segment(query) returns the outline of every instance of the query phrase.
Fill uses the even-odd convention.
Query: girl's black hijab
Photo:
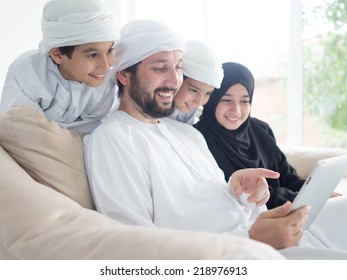
[[[245,86],[248,92],[251,103],[253,98],[254,88],[254,77],[248,68],[241,64],[233,62],[223,63],[224,77],[220,88],[215,90],[210,97],[208,103],[204,106],[202,115],[199,122],[195,126],[204,136],[214,157],[219,165],[224,171],[226,179],[236,170],[244,168],[251,168],[264,167],[269,168],[271,158],[276,157],[272,152],[276,146],[275,140],[271,131],[267,131],[268,126],[264,123],[254,118],[249,115],[246,121],[240,127],[235,130],[229,130],[220,125],[215,116],[216,108],[220,100],[230,87],[237,84],[241,84]],[[213,147],[218,147],[218,152],[214,152]]]

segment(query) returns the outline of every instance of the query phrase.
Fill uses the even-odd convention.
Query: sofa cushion
[[[51,187],[74,200],[82,206],[90,209],[94,209],[93,203],[90,192],[84,165],[82,134],[67,129],[60,126],[55,122],[47,120],[43,113],[34,109],[26,107],[15,107],[0,116],[0,144],[30,176],[38,182]]]
[[[33,180],[8,154],[0,145],[0,257],[8,259],[60,259],[64,260],[71,259],[150,259],[154,260],[159,259],[284,259],[281,255],[271,247],[265,244],[245,238],[227,235],[200,233],[135,226],[124,225],[95,211],[84,208],[74,201],[66,196]]]
[[[279,145],[279,146],[285,155],[288,161],[297,171],[298,175],[302,178],[307,178],[315,166],[316,162],[323,159],[329,158],[346,154],[347,152],[345,149],[341,148],[316,147],[305,146],[286,145]]]

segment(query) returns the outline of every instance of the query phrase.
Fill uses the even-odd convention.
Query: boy
[[[174,112],[170,117],[171,118],[189,124],[195,123],[199,107],[206,104],[215,88],[219,88],[223,78],[223,73],[222,64],[219,60],[215,52],[206,44],[200,41],[194,40],[186,41],[186,50],[183,56],[182,73],[183,71],[183,84],[179,89],[174,99],[176,108]]]
[[[0,108],[1,113],[15,106],[27,106],[35,108],[43,112],[48,120],[56,121],[63,126],[80,132],[89,133],[95,128],[108,113],[114,101],[116,82],[110,66],[114,63],[113,45],[119,36],[118,24],[116,18],[102,0],[51,0],[45,5],[41,22],[43,37],[39,45],[39,50],[29,51],[21,55],[13,62],[9,68],[2,92]]]

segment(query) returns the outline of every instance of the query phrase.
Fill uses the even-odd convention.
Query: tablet
[[[292,205],[293,210],[297,209],[305,205],[311,205],[311,210],[307,220],[302,229],[308,229],[320,212],[332,193],[333,192],[344,175],[347,175],[347,155],[343,155],[322,160],[318,161],[315,167],[310,174],[299,192],[293,202]]]

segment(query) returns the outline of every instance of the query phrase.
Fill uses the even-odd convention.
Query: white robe
[[[264,211],[266,207],[257,207],[253,204],[246,202],[246,195],[241,199],[236,199],[208,148],[203,136],[195,129],[189,125],[167,118],[161,120],[159,124],[148,124],[138,121],[122,111],[116,111],[90,135],[85,137],[85,159],[88,177],[92,193],[97,210],[114,219],[127,224],[162,227],[186,230],[226,233],[242,236],[248,236],[248,229],[260,212]],[[327,231],[343,228],[343,232],[336,233],[343,237],[343,247],[337,244],[334,248],[347,250],[347,237],[345,233],[347,228],[343,222],[347,220],[345,212],[339,218],[340,225]],[[304,245],[322,248],[327,247],[309,232],[303,240]],[[347,210],[347,200],[339,203],[345,208],[341,211]],[[343,257],[347,258],[347,253],[342,253]],[[323,220],[319,226],[325,226]]]
[[[157,125],[148,124],[138,121],[122,111],[115,111],[95,132],[85,138],[86,146],[85,155],[90,184],[95,203],[98,210],[108,216],[124,223],[140,225],[215,232],[229,232],[248,236],[248,228],[262,209],[250,204],[244,199],[238,200],[231,195],[231,189],[226,183],[223,174],[208,149],[203,137],[199,132],[189,125],[169,119],[164,119]]]
[[[104,83],[98,87],[90,87],[80,82],[65,80],[61,75],[57,67],[49,56],[41,54],[38,50],[32,50],[25,53],[20,56],[10,65],[4,85],[1,97],[0,109],[0,113],[7,111],[10,108],[16,106],[30,106],[44,112],[45,116],[50,120],[56,121],[65,127],[87,133],[91,132],[106,116],[109,112],[115,98],[116,82],[115,77],[111,71],[108,72]]]
[[[180,110],[176,108],[174,112],[169,116],[169,118],[182,122],[192,125],[197,121],[197,117],[196,117],[198,110],[198,108],[197,108],[191,112],[185,113],[181,112]]]

